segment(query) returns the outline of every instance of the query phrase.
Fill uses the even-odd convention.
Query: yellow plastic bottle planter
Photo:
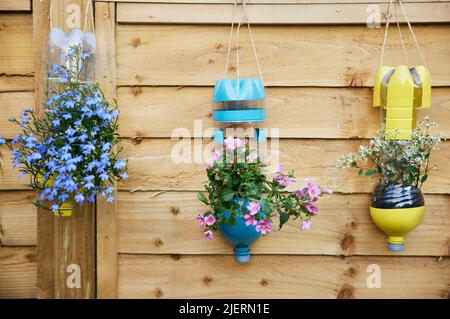
[[[404,236],[416,228],[423,220],[425,212],[425,206],[419,206],[421,207],[392,209],[385,209],[370,207],[370,214],[375,224],[388,235],[387,244],[387,248],[392,251],[403,251],[405,242]]]
[[[416,110],[420,108],[429,108],[431,105],[431,81],[429,71],[423,66],[417,66],[409,68],[403,64],[395,68],[384,66],[379,69],[376,76],[374,85],[373,104],[374,107],[381,107],[386,109],[386,138],[406,139],[410,139],[412,131],[415,127],[416,119]]]
[[[73,206],[71,201],[69,200],[62,204],[57,212],[53,212],[55,216],[68,217],[72,216]],[[44,179],[42,175],[37,176],[37,180],[38,184],[42,184]],[[54,178],[53,176],[49,178],[46,184],[48,184],[48,186],[51,186],[54,180]]]

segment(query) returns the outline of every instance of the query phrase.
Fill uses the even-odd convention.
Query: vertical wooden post
[[[117,277],[118,265],[117,242],[117,207],[116,201],[110,204],[105,201],[102,197],[98,197],[97,204],[97,298],[117,298]],[[116,71],[115,48],[116,44],[115,39],[115,3],[100,2],[96,2],[95,10],[97,50],[97,59],[98,63],[96,71],[96,77],[108,100],[113,101],[116,97]],[[114,196],[117,201],[117,190]]]
[[[82,206],[74,205],[72,217],[57,218],[51,213],[45,210],[38,209],[37,220],[37,227],[38,245],[37,249],[38,275],[37,282],[39,298],[95,298],[96,285],[95,276],[95,204],[86,204]],[[49,30],[50,0],[33,0],[33,19],[35,51],[36,60],[35,71],[36,110],[42,117],[43,113],[42,107],[45,91],[43,78],[45,74],[42,65],[46,59],[48,34]],[[53,21],[64,18],[65,7],[69,4],[78,4],[81,9],[82,20],[84,17],[83,12],[86,6],[86,0],[53,0],[52,8],[61,14],[60,18],[53,16]],[[80,276],[80,287],[68,285],[68,281],[75,283],[78,275]]]

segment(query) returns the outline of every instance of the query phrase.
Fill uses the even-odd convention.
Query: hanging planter
[[[117,158],[119,153],[112,150],[118,142],[117,108],[110,107],[97,83],[88,83],[80,80],[80,75],[84,67],[83,61],[89,59],[89,53],[79,46],[72,46],[65,54],[66,61],[76,61],[76,64],[66,63],[53,65],[50,70],[51,76],[59,85],[54,86],[48,93],[49,98],[46,104],[47,110],[41,119],[32,109],[26,109],[18,119],[12,117],[10,121],[18,125],[21,133],[8,142],[0,138],[0,144],[6,143],[12,151],[14,167],[18,167],[21,175],[30,175],[30,187],[39,190],[40,194],[34,205],[50,210],[59,216],[71,216],[71,201],[81,204],[87,201],[93,203],[98,195],[105,197],[108,202],[113,202],[113,182],[127,177],[125,160]]]
[[[358,152],[346,155],[338,163],[338,167],[344,168],[351,167],[358,169],[358,174],[370,177],[378,175],[380,179],[372,197],[370,213],[376,225],[388,235],[387,248],[392,251],[403,251],[405,242],[404,236],[413,230],[422,222],[425,211],[425,203],[421,188],[428,178],[430,171],[437,167],[429,165],[429,160],[431,152],[437,149],[445,137],[440,134],[431,134],[430,129],[437,126],[435,122],[431,122],[426,118],[412,131],[411,139],[400,139],[394,138],[399,131],[387,132],[383,124],[377,136],[370,141],[368,146],[360,146]]]
[[[412,28],[401,0],[395,2],[395,14],[397,26],[403,50],[405,65],[400,65],[396,67],[384,66],[383,63],[384,53],[387,41],[388,32],[393,4],[393,0],[391,0],[389,6],[384,39],[382,47],[379,68],[374,82],[373,99],[373,107],[380,107],[380,116],[386,120],[386,138],[407,139],[411,139],[412,130],[416,127],[416,110],[422,108],[429,108],[431,105],[431,79],[429,71],[425,66],[426,64],[424,56],[420,48],[418,41]],[[423,63],[423,65],[409,67],[406,48],[401,31],[397,14],[397,8],[399,5],[414,40]]]
[[[213,149],[212,156],[214,162],[206,167],[206,171],[209,182],[205,186],[206,194],[198,193],[198,199],[210,207],[206,213],[198,215],[197,219],[204,231],[204,236],[208,239],[213,239],[213,231],[218,231],[234,248],[235,260],[240,263],[250,262],[250,245],[260,237],[268,234],[273,230],[272,221],[273,217],[277,216],[279,220],[279,228],[281,229],[285,223],[292,219],[301,219],[301,230],[308,230],[312,224],[311,218],[318,214],[317,202],[321,196],[327,193],[331,194],[330,190],[319,186],[309,179],[305,180],[308,186],[290,193],[286,189],[295,183],[295,177],[292,172],[285,173],[282,166],[277,167],[270,178],[264,173],[266,166],[253,150],[249,149],[248,140],[242,140],[238,138],[229,137],[225,140],[223,152]]]
[[[242,0],[242,14],[235,32],[235,23],[237,8],[237,0],[235,0],[234,5],[232,21],[226,61],[224,78],[218,80],[215,85],[213,95],[213,100],[215,104],[213,112],[213,120],[221,124],[221,128],[215,131],[214,138],[216,142],[223,142],[225,137],[223,129],[229,125],[233,125],[238,123],[243,124],[247,123],[250,124],[258,123],[260,126],[266,117],[266,112],[264,106],[264,101],[266,96],[262,76],[261,70],[257,54],[253,35],[248,17],[246,5],[246,0]],[[244,22],[247,26],[259,76],[259,78],[241,78],[240,65],[239,39],[241,26]],[[237,79],[228,78],[228,74],[231,54],[232,44],[234,36],[235,38]],[[255,139],[260,142],[264,142],[266,138],[264,129],[255,128]]]

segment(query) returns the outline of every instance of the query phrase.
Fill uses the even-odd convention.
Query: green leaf
[[[198,193],[197,197],[198,199],[199,200],[207,205],[209,205],[208,201],[206,197],[203,193]]]
[[[361,167],[358,171],[358,175],[362,175],[363,174],[363,170]]]
[[[227,201],[231,201],[234,198],[235,194],[234,192],[227,192],[223,194],[223,200]]]
[[[423,183],[427,180],[428,176],[429,175],[425,175],[421,177],[421,183]]]
[[[280,214],[279,221],[280,223],[279,228],[281,229],[283,225],[287,222],[288,222],[290,216],[289,215],[289,214],[282,213],[284,214]]]
[[[365,176],[371,176],[377,173],[378,171],[377,169],[374,169],[366,171]]]

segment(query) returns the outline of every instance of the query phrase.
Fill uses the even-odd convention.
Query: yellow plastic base
[[[71,202],[69,201],[63,203],[58,211],[59,212],[54,212],[54,215],[57,216],[64,217],[68,217],[72,216],[73,207]]]
[[[388,244],[395,245],[403,245],[405,242],[404,236],[416,228],[423,220],[425,212],[425,206],[420,206],[422,207],[394,209],[383,209],[370,207],[370,213],[373,220],[376,225],[388,235]]]

